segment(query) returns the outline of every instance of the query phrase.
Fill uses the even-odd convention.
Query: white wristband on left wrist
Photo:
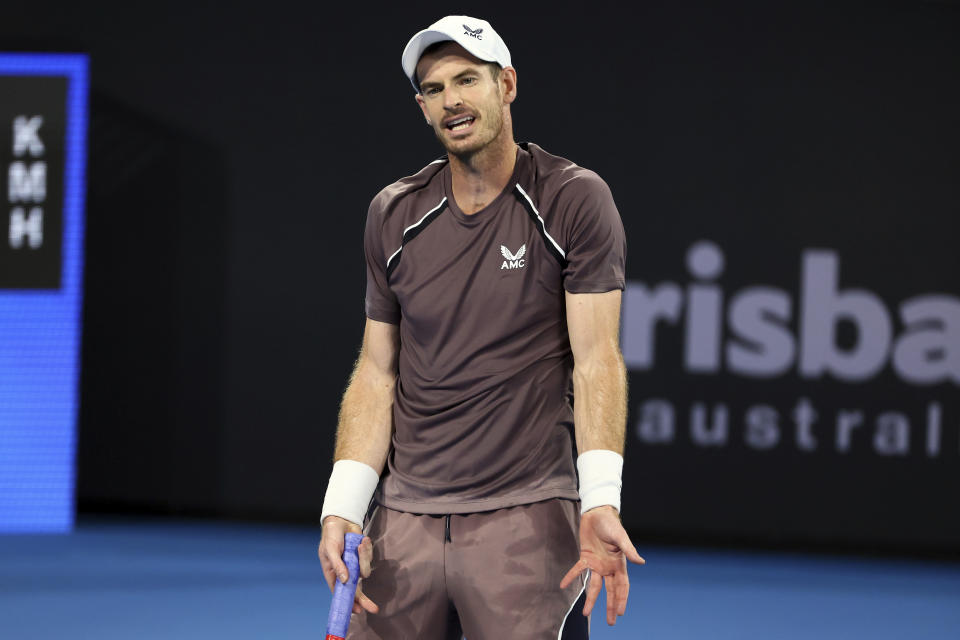
[[[579,478],[579,491],[581,503],[581,514],[600,506],[609,505],[614,507],[619,513],[621,504],[622,473],[623,459],[621,455],[609,450],[596,449],[585,452],[577,457],[577,466]]]

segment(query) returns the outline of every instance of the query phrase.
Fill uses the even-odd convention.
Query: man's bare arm
[[[340,464],[363,463],[358,467],[370,476],[382,474],[390,446],[392,430],[392,411],[397,373],[397,361],[399,349],[399,331],[398,326],[367,319],[361,351],[342,400],[336,437],[335,462],[348,461]],[[327,515],[323,520],[323,531],[318,553],[328,585],[332,592],[335,580],[347,581],[347,568],[341,558],[344,546],[344,536],[346,532],[361,533],[360,523],[345,519],[336,515]],[[372,556],[372,542],[365,536],[358,548],[362,578],[370,576]],[[358,587],[353,608],[356,614],[363,610],[374,614],[380,609]],[[366,504],[357,504],[350,511],[359,512],[366,509]],[[369,483],[375,485],[375,477]],[[328,486],[328,500],[331,490]],[[350,489],[349,483],[343,488]],[[350,502],[358,501],[351,497]]]
[[[578,294],[566,293],[566,307],[569,338],[574,358],[573,382],[574,386],[574,418],[576,442],[579,455],[594,449],[606,449],[622,455],[624,447],[627,407],[626,403],[627,393],[626,371],[619,343],[619,331],[621,291],[616,290],[604,293]]]
[[[607,623],[613,626],[617,617],[625,613],[629,589],[626,561],[644,564],[619,520],[619,465],[622,461],[626,424],[626,372],[619,344],[619,323],[621,292],[617,290],[604,293],[578,294],[565,293],[568,331],[574,358],[574,416],[583,514],[580,523],[580,558],[562,579],[560,587],[564,588],[589,568],[594,574],[587,587],[583,615],[590,615],[604,582],[607,590]]]
[[[382,473],[389,450],[392,430],[392,412],[397,374],[397,361],[399,349],[399,326],[367,319],[361,351],[342,400],[337,431],[334,460],[353,460],[367,464],[378,473]]]

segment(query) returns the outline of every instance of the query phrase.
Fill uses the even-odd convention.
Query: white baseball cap
[[[420,92],[416,76],[416,67],[424,50],[434,43],[445,41],[454,41],[477,58],[485,61],[498,63],[503,68],[511,65],[511,56],[506,44],[487,21],[467,16],[446,16],[413,36],[405,47],[402,56],[402,68],[418,93]]]

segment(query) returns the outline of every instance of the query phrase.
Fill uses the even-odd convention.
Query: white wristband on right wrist
[[[338,516],[362,527],[373,494],[379,482],[379,474],[367,464],[352,460],[338,460],[334,465],[327,488],[321,514],[321,526],[325,518],[330,515]]]
[[[581,503],[581,514],[600,506],[609,505],[614,507],[619,513],[621,504],[622,473],[623,459],[621,455],[609,450],[596,449],[585,452],[577,457],[577,466],[579,478],[579,491]]]

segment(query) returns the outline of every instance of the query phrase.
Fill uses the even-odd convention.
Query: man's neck
[[[492,202],[503,190],[512,176],[516,164],[517,146],[511,136],[502,136],[502,140],[498,139],[477,153],[466,157],[450,155],[450,162],[452,177],[453,197],[461,211],[468,215],[478,212]]]

